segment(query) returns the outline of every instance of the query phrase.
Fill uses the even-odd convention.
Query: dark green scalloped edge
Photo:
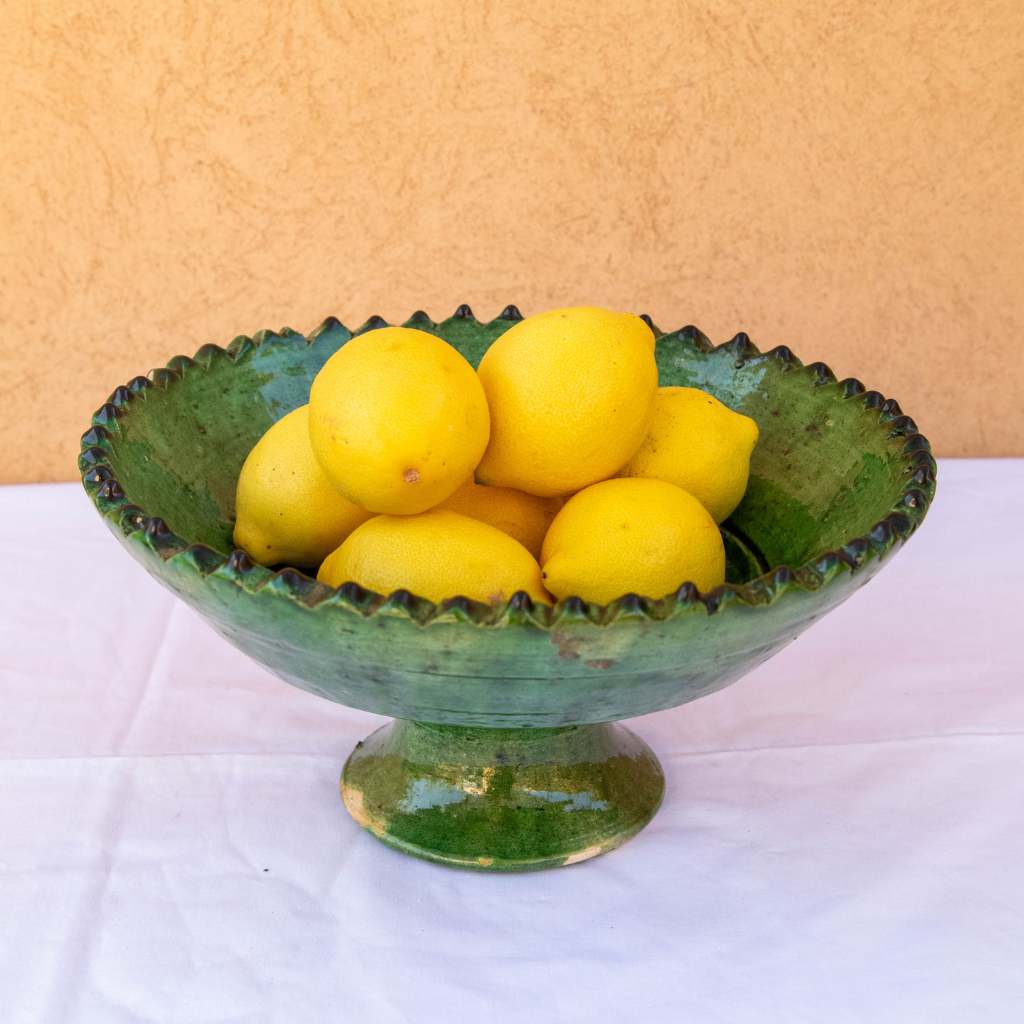
[[[896,402],[868,389],[854,377],[839,381],[825,363],[802,364],[785,345],[763,354],[783,362],[792,370],[805,374],[811,387],[836,386],[838,401],[861,400],[866,412],[877,409],[879,426],[889,425],[889,438],[908,437],[903,450],[905,485],[900,499],[869,532],[795,569],[782,565],[743,585],[723,584],[704,594],[687,582],[675,593],[658,600],[629,593],[605,606],[570,597],[552,606],[533,602],[523,591],[495,606],[459,597],[436,604],[402,589],[386,597],[349,582],[333,589],[294,569],[273,571],[253,563],[241,549],[227,556],[203,544],[192,544],[170,531],[162,519],[129,502],[116,478],[104,440],[119,429],[117,419],[129,414],[133,396],[150,387],[172,387],[185,373],[209,369],[214,361],[237,360],[251,349],[270,344],[313,344],[320,335],[341,329],[352,336],[390,325],[375,315],[353,333],[331,316],[307,337],[288,328],[237,337],[225,348],[204,344],[193,357],[175,356],[167,364],[118,388],[93,416],[91,428],[83,435],[79,463],[83,484],[100,514],[116,522],[125,538],[139,532],[143,543],[162,559],[191,563],[198,576],[224,578],[247,592],[269,591],[313,610],[326,605],[339,605],[360,616],[403,615],[423,626],[437,622],[459,622],[492,628],[516,624],[551,630],[577,621],[602,626],[625,620],[664,621],[702,604],[710,616],[729,606],[767,607],[792,590],[817,591],[843,571],[857,572],[905,542],[921,524],[934,497],[936,465],[927,440]],[[716,347],[692,325],[675,332],[659,332],[645,316],[658,338],[674,333],[703,352],[733,353],[737,368],[762,354],[743,333]],[[449,320],[437,324],[420,310],[403,325],[431,331],[459,321],[494,327],[523,318],[514,305],[486,325],[479,324],[469,307],[463,304]]]

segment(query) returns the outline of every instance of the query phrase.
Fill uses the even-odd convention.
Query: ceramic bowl
[[[803,364],[784,345],[761,354],[743,333],[716,348],[694,327],[656,336],[660,384],[699,387],[759,423],[746,497],[722,528],[727,550],[727,583],[703,594],[685,581],[673,595],[626,595],[604,607],[569,598],[550,608],[519,594],[496,608],[459,597],[438,605],[404,591],[380,596],[350,583],[334,590],[294,569],[255,566],[232,542],[236,479],[250,448],[277,419],[306,402],[314,375],[352,333],[332,317],[307,337],[288,329],[237,338],[225,349],[209,344],[115,390],[82,437],[82,483],[114,535],[149,572],[197,611],[222,636],[283,680],[336,702],[397,719],[358,746],[343,770],[345,805],[361,825],[395,848],[441,863],[499,871],[569,864],[607,851],[639,831],[658,809],[665,780],[653,752],[617,721],[680,705],[720,689],[770,657],[878,572],[922,522],[934,494],[935,466],[927,441],[894,401],[850,378],[839,382],[824,363]],[[464,306],[441,324],[418,312],[405,324],[443,337],[476,366],[491,342],[521,317],[514,306],[483,324]],[[354,334],[386,326],[375,316]]]

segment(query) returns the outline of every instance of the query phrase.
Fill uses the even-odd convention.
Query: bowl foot
[[[354,750],[344,768],[340,787],[347,810],[362,827],[393,848],[440,864],[492,871],[530,870],[572,864],[609,851],[639,832],[657,812],[664,792],[664,773],[654,753],[640,738],[616,722],[545,729],[495,729],[421,723],[398,719],[375,732]]]

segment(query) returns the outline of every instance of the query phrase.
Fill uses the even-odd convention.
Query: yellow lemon
[[[333,488],[314,457],[310,444],[308,429],[308,406],[303,406],[286,415],[269,429],[252,449],[241,470],[236,489],[236,521],[233,542],[259,564],[268,565],[286,563],[300,567],[316,567],[356,528],[373,514],[351,503]]]
[[[510,488],[480,486],[470,477],[461,487],[436,507],[461,514],[488,524],[511,536],[526,548],[535,559],[539,559],[544,536],[562,504],[559,498],[543,498]]]
[[[588,487],[572,497],[556,517],[544,541],[541,561],[545,586],[558,600],[574,595],[603,605],[629,592],[659,599],[690,581],[704,592],[724,582],[725,564],[724,546],[719,530],[705,509],[694,497],[674,485],[655,479],[613,479]]]
[[[619,472],[621,477],[652,477],[675,484],[699,499],[717,524],[723,522],[739,504],[747,487],[751,454],[760,435],[755,420],[731,410],[711,395],[695,388],[665,387],[658,390],[653,418],[646,438],[635,455]]]
[[[353,503],[377,513],[413,514],[426,510],[451,495],[477,465],[489,439],[489,413],[483,389],[471,365],[451,345],[423,331],[388,326],[352,339],[328,360],[315,379],[311,388],[309,430],[313,452],[333,486]]]
[[[457,595],[494,604],[510,598],[518,591],[526,591],[533,600],[551,603],[542,582],[538,562],[522,545],[497,528],[451,511],[435,510],[408,516],[380,515],[366,522],[323,562],[317,578],[331,587],[350,581],[385,595],[402,588],[437,603]]]
[[[564,495],[614,475],[634,454],[646,435],[657,386],[653,333],[640,317],[593,307],[572,307],[532,316],[516,324],[494,342],[482,358],[478,371],[492,415],[490,443],[476,471],[476,481],[488,485],[510,487],[541,496]]]

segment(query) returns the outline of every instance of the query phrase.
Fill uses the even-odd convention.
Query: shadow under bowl
[[[341,786],[347,808],[362,826],[398,849],[441,863],[494,870],[518,870],[572,863],[612,848],[640,830],[658,809],[665,782],[651,749],[616,721],[676,706],[719,690],[769,658],[873,576],[921,523],[935,493],[935,465],[927,441],[897,404],[853,379],[839,381],[822,362],[805,366],[784,346],[761,354],[743,333],[717,348],[695,327],[657,336],[660,384],[699,387],[759,424],[745,499],[722,528],[727,552],[727,583],[703,594],[687,583],[668,597],[627,595],[604,607],[569,598],[551,608],[519,594],[496,608],[458,597],[438,605],[404,591],[379,596],[350,583],[334,590],[296,570],[255,566],[232,542],[236,480],[249,450],[273,423],[308,400],[310,384],[327,359],[353,335],[386,325],[376,316],[354,333],[331,317],[307,338],[289,329],[236,338],[226,350],[209,344],[115,390],[83,436],[80,463],[85,489],[116,536],[147,570],[199,613],[223,637],[280,678],[321,697],[397,719],[361,744],[347,762]],[[521,317],[513,306],[487,324],[464,307],[438,325],[419,312],[405,325],[436,333],[476,365],[492,341]]]

